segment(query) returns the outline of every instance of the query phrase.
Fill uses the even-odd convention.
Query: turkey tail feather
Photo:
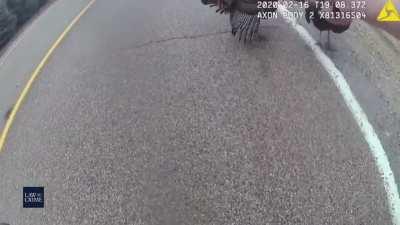
[[[253,38],[254,34],[258,32],[260,21],[257,14],[253,15],[248,14],[240,12],[241,11],[233,11],[230,16],[230,20],[232,29],[232,34],[236,35],[237,33],[239,37],[239,40],[250,40]]]
[[[230,10],[234,0],[201,0],[201,2],[205,5],[209,5],[211,7],[217,7],[217,8],[216,12],[219,13],[223,14],[224,13],[228,13]]]

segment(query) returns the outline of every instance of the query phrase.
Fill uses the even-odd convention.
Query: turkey
[[[333,48],[331,48],[330,41],[330,31],[331,31],[335,33],[342,33],[346,31],[350,26],[350,22],[342,24],[335,24],[331,23],[326,19],[322,17],[321,16],[322,5],[321,2],[317,5],[317,3],[313,2],[314,3],[310,3],[310,5],[306,10],[305,16],[307,23],[311,23],[311,21],[312,21],[315,27],[319,30],[320,30],[320,35],[319,42],[322,47],[321,41],[322,31],[328,31],[328,33],[326,47],[327,50],[333,50]],[[333,12],[336,13],[340,12],[340,8],[339,10],[334,4],[330,4],[333,6],[332,9]]]
[[[208,5],[211,7],[217,7],[216,12],[222,14],[226,13],[230,14],[230,22],[232,30],[232,33],[235,37],[237,34],[239,41],[243,39],[246,43],[246,40],[252,40],[254,36],[258,31],[260,23],[260,19],[258,16],[258,12],[274,12],[277,8],[270,7],[263,9],[258,9],[258,4],[259,0],[201,0],[203,4]],[[278,2],[278,0],[268,0],[267,2]]]

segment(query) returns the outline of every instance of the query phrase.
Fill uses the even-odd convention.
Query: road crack
[[[152,40],[142,44],[129,48],[130,50],[135,49],[137,49],[163,43],[178,40],[188,40],[202,38],[206,37],[217,36],[223,34],[229,33],[232,31],[220,31],[218,32],[210,33],[194,35],[189,35],[177,36],[163,39],[157,40]]]

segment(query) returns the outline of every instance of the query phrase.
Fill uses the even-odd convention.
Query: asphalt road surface
[[[311,51],[292,29],[281,19],[262,23],[258,40],[246,45],[240,44],[229,33],[228,17],[216,14],[198,1],[167,0],[155,3],[143,0],[98,0],[82,18],[59,47],[34,84],[14,123],[4,149],[0,154],[0,221],[15,225],[40,224],[62,224],[213,225],[341,224],[374,225],[392,224],[383,182],[367,144],[337,89]],[[343,36],[333,38],[337,51],[329,54],[348,77],[385,146],[395,175],[399,177],[399,130],[395,100],[387,99],[389,87],[380,89],[373,86],[374,72],[370,73],[371,80],[356,76],[360,69],[376,69],[379,63],[365,60],[367,53],[360,53],[350,42],[356,40],[357,29],[363,25],[355,24],[348,36],[347,43],[340,41]],[[22,86],[29,77],[29,72],[35,67],[51,44],[68,23],[89,2],[85,0],[75,1],[59,0],[35,21],[0,69],[0,90],[9,90],[1,96],[3,113],[14,103]],[[22,209],[22,190],[23,186],[45,186],[45,209]],[[387,77],[396,80],[399,73],[393,69]],[[358,61],[349,67],[346,58]],[[369,62],[368,68],[362,66],[364,61]]]

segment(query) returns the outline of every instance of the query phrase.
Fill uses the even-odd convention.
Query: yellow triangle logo
[[[400,15],[396,7],[392,1],[393,0],[388,0],[388,2],[386,3],[378,16],[377,21],[382,22],[400,22]]]

